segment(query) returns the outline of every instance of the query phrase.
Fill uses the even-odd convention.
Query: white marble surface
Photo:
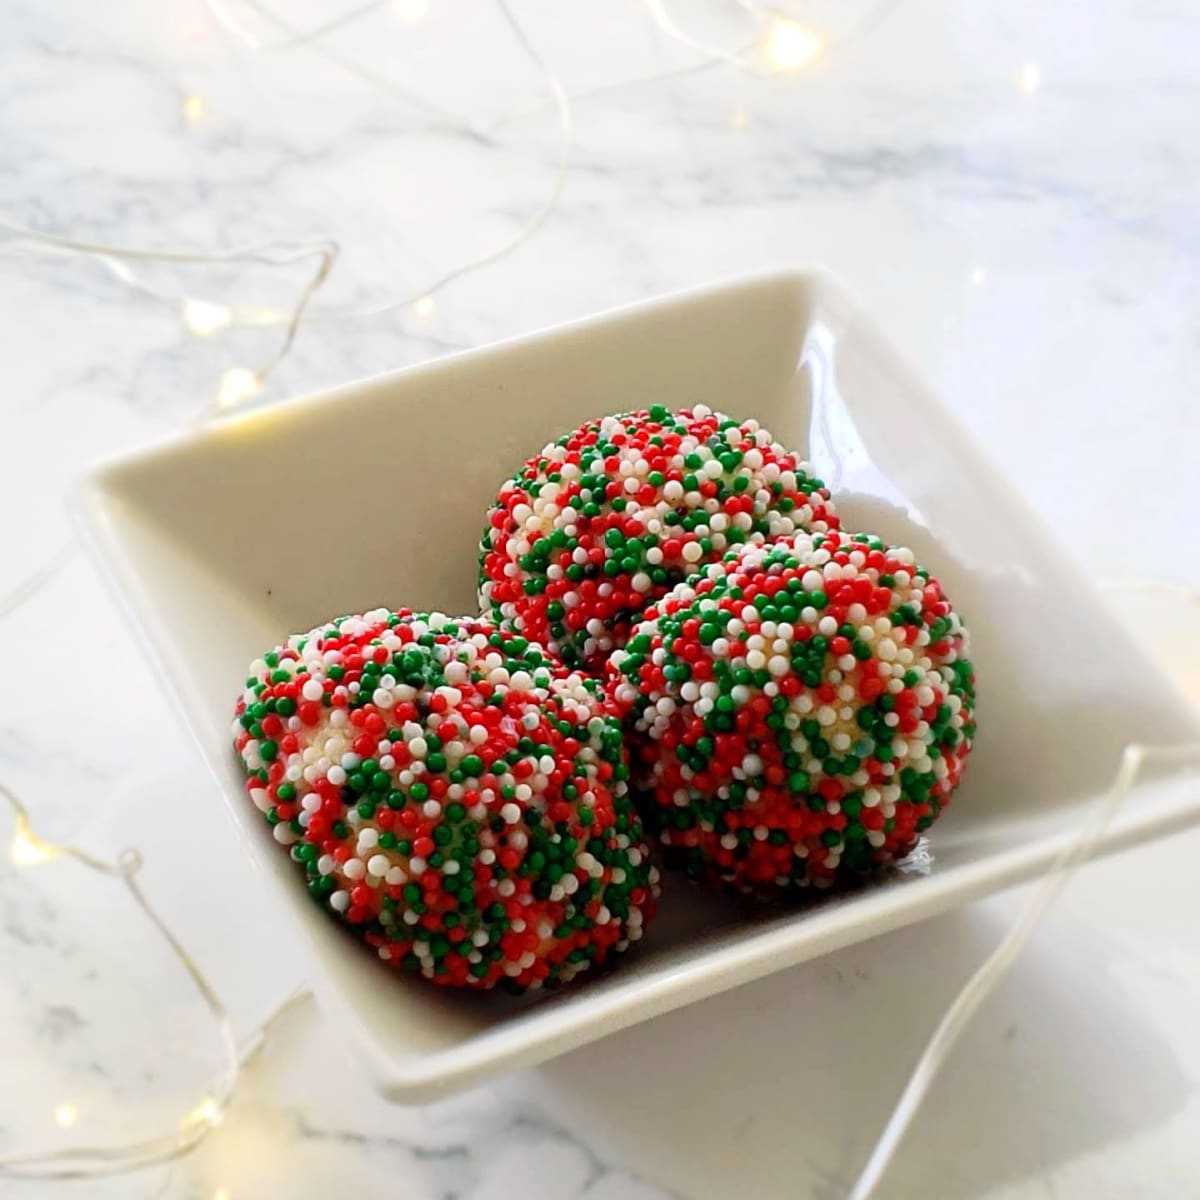
[[[1095,574],[1200,582],[1194,470],[1200,443],[1194,380],[1200,361],[1200,146],[1195,135],[1200,18],[1183,0],[1020,0],[1007,6],[908,0],[876,14],[860,0],[809,0],[792,11],[833,34],[827,53],[792,77],[761,78],[727,65],[578,102],[575,161],[560,210],[520,253],[445,290],[432,311],[307,327],[261,397],[266,402],[747,268],[818,261],[843,277]],[[342,1196],[538,1200],[841,1196],[942,1005],[1016,912],[1020,895],[1005,895],[632,1030],[536,1071],[421,1110],[382,1104],[310,1007],[295,1013],[271,1042],[220,1131],[187,1162],[103,1184],[0,1184],[11,1196],[233,1198]],[[121,0],[91,5],[9,0],[0,5],[0,219],[104,241],[217,248],[255,240],[337,237],[344,254],[320,303],[357,306],[406,294],[502,240],[545,200],[558,147],[552,111],[510,124],[495,147],[439,129],[304,47],[253,53],[215,26],[202,0]],[[1184,1197],[1200,1180],[1200,945],[1195,937],[1197,832],[1089,868],[956,1052],[880,1195],[887,1197]],[[232,829],[92,569],[78,557],[35,600],[1,623],[0,779],[23,795],[44,831],[109,853],[133,841],[146,853],[145,885],[249,1029],[299,981],[284,931],[257,927],[258,881],[245,875]],[[117,888],[67,863],[0,874],[0,1150],[157,1131],[196,1102],[217,1050],[187,983]],[[278,330],[236,330],[197,340],[170,309],[138,297],[93,262],[19,252],[0,257],[5,366],[0,592],[18,583],[71,535],[62,496],[85,463],[204,418],[224,369],[269,358]],[[491,2],[434,0],[424,21],[404,21],[411,2],[344,29],[329,45],[482,123],[537,97],[537,81]],[[699,60],[703,54],[662,37],[642,4],[511,0],[529,34],[572,93]],[[253,304],[289,304],[299,269],[153,268],[159,287]],[[734,46],[753,28],[736,4],[679,2],[674,18],[702,41]],[[855,1025],[866,1021],[894,1026],[892,1052],[871,1063],[856,1054]],[[305,26],[354,7],[308,0],[287,10]],[[1149,607],[1161,650],[1171,654],[1171,612]],[[56,1105],[77,1107],[73,1129],[56,1126]],[[205,115],[189,123],[184,98],[203,96]]]

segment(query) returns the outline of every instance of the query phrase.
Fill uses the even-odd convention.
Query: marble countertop
[[[1084,572],[1200,586],[1195,470],[1200,434],[1194,379],[1200,364],[1200,143],[1194,135],[1200,20],[1182,0],[1020,0],[1002,7],[941,0],[796,0],[790,10],[826,44],[801,70],[770,76],[755,49],[738,66],[707,53],[754,39],[747,5],[510,1],[523,30],[574,99],[575,146],[561,204],[522,249],[420,303],[374,319],[308,322],[256,402],[268,402],[728,274],[775,265],[822,263],[860,298],[1068,544]],[[438,276],[502,243],[544,204],[554,185],[560,140],[539,79],[493,1],[401,0],[332,32],[322,45],[292,44],[242,0],[223,4],[265,44],[255,51],[218,22],[203,0],[64,5],[8,0],[0,56],[0,220],[96,242],[212,249],[259,241],[336,238],[343,253],[317,304],[361,308],[420,293]],[[1022,893],[1002,895],[660,1019],[531,1071],[420,1109],[387,1106],[309,1004],[278,1027],[218,1132],[188,1160],[106,1183],[6,1184],[3,1195],[238,1200],[326,1196],[633,1200],[842,1196],[941,1008],[1013,918]],[[1091,866],[1080,876],[961,1044],[904,1146],[880,1196],[1123,1198],[1191,1195],[1200,1176],[1200,945],[1196,938],[1198,831]],[[144,886],[248,1031],[302,980],[287,931],[256,927],[260,892],[200,767],[94,570],[78,555],[0,627],[6,662],[0,698],[0,781],[23,796],[43,832],[111,854],[133,842],[145,853]],[[186,979],[118,888],[64,861],[0,874],[0,1150],[155,1133],[198,1099],[218,1049]],[[2,595],[72,538],[63,496],[86,463],[209,417],[223,371],[268,360],[280,342],[277,326],[189,333],[177,308],[145,298],[94,260],[9,247],[0,276],[5,361]],[[287,308],[312,268],[146,264],[142,277],[162,292]],[[1115,599],[1195,688],[1199,663],[1158,610]],[[855,1054],[855,1022],[883,1020],[896,1029],[889,1053],[872,1063]],[[356,7],[305,0],[287,18],[307,30]],[[407,104],[399,86],[464,115],[468,134]]]

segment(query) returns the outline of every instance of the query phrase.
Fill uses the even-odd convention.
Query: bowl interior
[[[542,1057],[737,980],[726,970],[739,943],[765,933],[789,938],[792,962],[817,949],[824,914],[862,912],[861,937],[884,927],[903,893],[969,872],[999,853],[1053,835],[1086,800],[1107,788],[1127,742],[1175,743],[1198,735],[1191,713],[1103,610],[1079,568],[1041,530],[1013,485],[1003,480],[853,306],[821,277],[786,274],[669,299],[235,418],[99,470],[81,491],[82,512],[213,770],[255,860],[308,933],[318,990],[357,1027],[380,1085],[400,1096],[449,1086],[506,1061]],[[476,553],[484,511],[500,482],[539,447],[585,418],[656,403],[680,407],[702,402],[739,417],[756,416],[784,443],[803,449],[834,493],[846,524],[909,545],[942,582],[969,626],[980,685],[980,737],[956,803],[931,833],[931,869],[806,910],[763,911],[668,880],[660,919],[621,969],[534,1003],[451,994],[385,972],[310,903],[295,871],[247,800],[228,741],[231,706],[250,660],[286,635],[337,614],[381,605],[474,612]],[[705,962],[712,977],[696,990]]]

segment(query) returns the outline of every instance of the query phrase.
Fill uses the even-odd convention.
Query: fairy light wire
[[[773,20],[782,23],[795,23],[794,18],[780,10],[763,6],[752,0],[737,0],[739,7],[755,18],[757,33],[729,48],[712,47],[682,30],[659,0],[652,0],[645,6],[652,24],[660,34],[684,46],[706,52],[706,56],[696,61],[567,93],[571,105],[645,86],[699,74],[721,65],[730,65],[745,73],[758,77],[780,74],[779,70],[764,71],[750,64],[749,55],[763,45],[763,28]],[[823,43],[822,53],[827,56],[834,48],[843,48],[877,27],[898,5],[901,0],[880,0],[843,35]],[[531,101],[499,115],[483,126],[483,131],[490,134],[511,124],[538,114],[550,106],[550,101],[543,99]]]
[[[1031,940],[1041,921],[1081,864],[1093,856],[1100,839],[1114,819],[1145,764],[1200,766],[1200,743],[1162,747],[1134,743],[1126,746],[1114,781],[1100,800],[1094,803],[1078,834],[1066,843],[999,944],[967,980],[939,1022],[918,1059],[899,1098],[848,1196],[848,1200],[871,1200],[930,1089],[966,1027]]]
[[[119,879],[181,963],[215,1023],[224,1054],[224,1068],[175,1128],[155,1136],[109,1147],[81,1146],[0,1156],[0,1178],[59,1180],[93,1178],[126,1173],[177,1160],[192,1152],[217,1128],[233,1100],[244,1069],[262,1049],[272,1029],[287,1012],[311,995],[305,988],[292,993],[276,1007],[239,1047],[229,1013],[206,974],[147,898],[136,878],[144,862],[140,851],[130,847],[112,863],[78,847],[50,842],[34,832],[25,804],[9,789],[0,783],[0,796],[13,811],[15,823],[10,855],[15,865],[29,868],[65,856],[102,875]],[[1079,832],[1066,842],[1003,939],[962,987],[931,1036],[848,1196],[848,1200],[872,1200],[926,1096],[964,1030],[1032,938],[1049,909],[1081,865],[1091,858],[1146,764],[1200,767],[1200,744],[1160,747],[1132,744],[1126,747],[1112,785],[1092,806]],[[1200,593],[1171,584],[1133,579],[1118,586],[1180,594],[1200,605]],[[0,613],[11,613],[23,600],[12,603],[10,594]]]
[[[327,280],[341,251],[337,243],[327,240],[306,243],[266,242],[214,251],[200,251],[184,248],[153,248],[87,241],[55,234],[43,233],[0,217],[0,232],[9,235],[9,242],[0,243],[1,249],[16,244],[44,252],[71,254],[90,258],[104,265],[118,280],[151,299],[186,314],[186,306],[196,298],[155,288],[130,269],[129,262],[181,265],[222,265],[248,263],[269,266],[288,266],[316,256],[319,263],[290,310],[272,315],[271,324],[284,324],[284,334],[279,349],[254,373],[260,384],[290,352],[311,299]],[[228,312],[232,323],[261,323],[262,310],[247,310],[210,301],[201,301]]]
[[[275,354],[266,364],[255,372],[256,381],[260,387],[267,375],[283,361],[292,349],[301,323],[309,304],[328,279],[337,260],[340,248],[336,242],[328,242],[321,253],[318,268],[300,293],[296,303],[288,318],[282,342]]]
[[[205,972],[148,899],[137,878],[145,862],[138,848],[127,848],[112,862],[74,845],[49,842],[34,831],[25,805],[10,788],[0,783],[0,796],[14,814],[14,831],[10,855],[15,865],[28,869],[59,858],[69,858],[95,873],[120,880],[142,914],[150,921],[186,973],[210,1015],[221,1046],[224,1065],[200,1099],[171,1130],[152,1136],[110,1146],[81,1145],[0,1156],[0,1178],[59,1180],[94,1178],[134,1171],[183,1157],[197,1147],[219,1124],[232,1101],[243,1069],[261,1050],[270,1029],[309,992],[297,990],[280,1003],[240,1047],[229,1012]]]
[[[230,323],[246,325],[285,325],[282,343],[274,355],[252,373],[258,387],[290,352],[302,321],[342,321],[373,318],[406,308],[422,299],[436,294],[457,280],[510,256],[539,232],[557,210],[568,180],[574,139],[573,114],[565,87],[548,65],[505,0],[496,0],[501,15],[526,57],[540,73],[550,100],[557,109],[560,140],[558,159],[549,194],[532,216],[511,236],[487,252],[452,267],[401,298],[360,308],[310,310],[311,302],[328,279],[339,256],[339,244],[330,240],[307,242],[269,242],[217,251],[201,251],[185,248],[150,248],[89,241],[40,231],[0,218],[0,232],[10,236],[7,245],[24,244],[43,251],[81,255],[100,262],[123,283],[149,298],[183,312],[187,303],[197,298],[154,288],[129,267],[130,262],[187,265],[245,262],[279,266],[318,256],[318,266],[288,311],[262,307],[220,306],[229,313]],[[219,0],[204,0],[215,11],[226,12]],[[271,11],[254,0],[247,0],[264,13]],[[216,301],[200,300],[201,304],[218,305]]]
[[[404,88],[326,45],[323,38],[382,9],[387,0],[372,0],[307,30],[298,29],[261,0],[240,0],[246,7],[286,34],[279,42],[266,43],[236,19],[225,0],[202,0],[220,27],[257,52],[307,48],[324,55],[370,86],[390,94],[438,121],[448,130],[493,145],[495,130],[552,106],[558,110],[560,145],[558,164],[546,200],[516,232],[494,249],[449,269],[402,298],[357,308],[322,308],[312,302],[330,276],[339,255],[338,244],[328,239],[306,242],[277,241],[225,250],[203,251],[186,248],[149,248],[95,242],[47,233],[0,218],[0,232],[9,235],[0,250],[19,245],[52,253],[74,254],[95,259],[132,290],[187,315],[189,304],[204,306],[229,318],[218,325],[262,326],[283,325],[285,330],[279,349],[253,373],[255,392],[291,351],[301,325],[310,322],[339,322],[376,317],[398,311],[438,292],[463,277],[497,263],[517,251],[546,225],[559,205],[568,180],[574,140],[572,97],[552,72],[505,0],[496,3],[522,50],[541,74],[547,98],[502,115],[481,127],[466,118]],[[286,266],[314,255],[320,262],[290,309],[227,304],[155,288],[131,268],[130,263],[189,265],[247,262]],[[659,31],[682,45],[703,51],[707,57],[699,62],[587,90],[579,98],[590,98],[699,71],[725,62],[754,75],[773,74],[757,67],[747,56],[761,37],[728,50],[708,45],[682,28],[661,0],[646,0],[647,13]],[[739,0],[739,6],[769,29],[775,11],[750,0]],[[885,0],[869,14],[873,25],[897,0]]]
[[[508,0],[496,0],[496,5],[520,48],[540,74],[545,88],[558,113],[559,153],[551,188],[544,202],[517,231],[497,247],[447,270],[428,283],[401,298],[359,308],[313,310],[312,321],[347,321],[377,317],[407,308],[424,299],[435,295],[457,280],[508,257],[539,233],[557,210],[569,178],[574,141],[574,120],[571,102],[561,81],[551,69],[513,12]]]
[[[729,62],[731,57],[747,54],[760,43],[760,37],[738,43],[732,50],[709,56],[690,63],[646,73],[568,93],[567,97],[570,104],[575,107],[584,102],[661,82],[666,82],[702,73]],[[554,105],[554,97],[543,97],[518,106],[497,116],[483,126],[484,132],[491,134],[510,125],[537,115]]]
[[[206,7],[232,33],[252,49],[262,52],[272,52],[307,46],[356,23],[389,4],[392,0],[369,0],[339,15],[305,30],[296,28],[274,14],[265,13],[257,5],[247,4],[276,27],[285,30],[285,37],[273,42],[264,42],[236,19],[222,0],[205,0]]]
[[[11,856],[15,866],[30,867],[65,856],[91,870],[120,880],[140,909],[165,940],[200,995],[217,1029],[226,1064],[200,1100],[170,1132],[113,1146],[81,1146],[0,1156],[0,1178],[72,1180],[122,1174],[178,1159],[192,1151],[217,1127],[232,1101],[243,1067],[262,1047],[270,1027],[308,992],[295,993],[276,1008],[255,1032],[244,1049],[239,1049],[229,1013],[205,973],[150,903],[136,877],[144,861],[138,849],[128,849],[113,863],[75,846],[49,842],[34,832],[25,806],[12,790],[0,783],[0,796],[14,812],[15,824]],[[0,231],[56,252],[73,252],[96,257],[123,280],[159,300],[169,299],[143,285],[124,260],[177,263],[280,262],[321,254],[319,267],[289,315],[284,341],[274,358],[255,374],[260,380],[288,354],[307,303],[326,280],[338,255],[335,243],[289,246],[276,243],[208,253],[185,250],[160,251],[96,243],[54,235],[44,235],[0,219]],[[498,260],[532,237],[551,216],[565,187],[573,138],[572,114],[565,92],[505,0],[496,0],[503,17],[526,56],[541,71],[558,110],[562,143],[558,169],[549,199],[512,239],[489,254],[450,270],[409,299],[371,309],[366,315],[376,315],[410,304],[419,297],[430,296],[465,273]],[[0,602],[0,616],[10,615],[54,578],[75,551],[73,543],[32,574]]]
[[[688,74],[725,62],[755,76],[770,75],[778,72],[757,68],[745,55],[762,40],[758,36],[730,51],[704,43],[680,27],[661,0],[646,0],[646,9],[656,27],[667,36],[708,56],[701,62],[595,88],[575,96],[568,93],[515,16],[507,0],[495,1],[517,42],[541,75],[548,97],[496,118],[481,128],[448,111],[439,110],[443,116],[449,117],[457,130],[490,141],[493,133],[514,121],[534,115],[553,105],[558,111],[560,149],[557,169],[546,201],[513,236],[493,250],[448,270],[429,284],[401,298],[375,305],[346,309],[313,309],[309,319],[315,322],[356,320],[381,316],[408,307],[423,297],[434,295],[458,279],[508,257],[538,233],[556,211],[568,181],[574,141],[574,101],[609,94],[619,90]],[[302,34],[260,0],[242,0],[245,5],[298,39],[296,45],[308,45],[329,56],[330,49]],[[233,18],[223,0],[204,0],[211,13],[248,45],[255,46],[254,35]],[[388,83],[358,63],[337,55],[347,70],[375,86]],[[883,0],[867,15],[875,25],[899,0]],[[382,5],[366,4],[352,14],[356,20]],[[430,103],[405,91],[402,98],[428,109]],[[259,315],[263,322],[281,319],[285,314],[266,310]],[[770,12],[755,5],[758,23],[769,24]]]
[[[326,258],[337,258],[337,244],[326,241],[302,242],[265,242],[242,247],[208,251],[171,247],[155,248],[89,241],[37,230],[0,217],[0,233],[8,235],[8,240],[0,244],[0,249],[18,248],[92,258],[106,266],[114,276],[134,290],[155,301],[173,308],[191,298],[184,294],[165,291],[147,283],[128,266],[130,262],[176,265],[226,265],[236,263],[249,263],[270,266],[286,266],[316,255]],[[275,315],[274,323],[280,323],[294,314],[290,312]],[[232,314],[239,315],[238,310],[230,305]],[[247,310],[246,317],[254,310]]]
[[[0,231],[9,237],[0,247],[20,246],[96,259],[124,284],[160,303],[180,309],[193,297],[152,287],[133,270],[130,263],[181,265],[248,263],[282,267],[317,256],[318,264],[290,311],[224,304],[232,324],[286,326],[280,349],[253,375],[259,384],[289,354],[301,323],[366,318],[402,309],[511,254],[544,227],[558,205],[567,182],[574,137],[572,102],[727,64],[755,75],[769,74],[747,59],[761,37],[730,50],[709,46],[680,27],[662,0],[647,0],[646,9],[662,34],[708,56],[699,62],[570,95],[546,63],[505,0],[496,0],[503,18],[528,59],[542,75],[547,98],[493,120],[483,128],[412,93],[321,43],[322,38],[376,12],[387,0],[372,0],[309,30],[298,30],[259,0],[242,1],[285,35],[281,40],[265,44],[233,17],[223,0],[203,0],[220,24],[257,52],[309,47],[460,134],[489,143],[496,128],[551,107],[557,108],[561,145],[557,170],[547,200],[517,232],[498,248],[449,270],[405,299],[357,309],[320,309],[310,304],[333,270],[340,248],[333,241],[294,242],[278,241],[209,252],[175,248],[156,249],[91,242],[37,231],[0,218]],[[12,852],[14,862],[29,867],[62,856],[121,882],[180,962],[216,1024],[225,1064],[196,1106],[170,1132],[112,1147],[82,1146],[0,1157],[0,1178],[79,1179],[124,1173],[176,1160],[191,1152],[216,1128],[234,1097],[242,1071],[262,1048],[272,1027],[310,992],[298,991],[278,1005],[239,1048],[227,1009],[201,968],[150,903],[136,878],[143,861],[139,850],[128,849],[113,863],[74,846],[51,843],[37,835],[19,798],[0,783],[0,796],[12,809],[16,820]],[[965,1028],[1034,935],[1043,917],[1081,864],[1090,858],[1146,763],[1200,764],[1200,746],[1152,747],[1128,745],[1112,787],[1095,806],[1076,837],[1068,841],[1001,942],[965,984],[931,1036],[849,1195],[849,1200],[871,1200],[931,1087]],[[75,554],[76,543],[69,543],[0,601],[0,618],[10,616],[56,576]],[[883,0],[841,41],[850,40],[878,24],[899,0]],[[750,0],[736,2],[762,26],[792,18]],[[1120,586],[1175,592],[1200,603],[1197,593],[1178,586],[1135,579]]]
[[[25,806],[16,794],[0,783],[0,796],[13,811],[15,824],[11,854],[14,865],[33,866],[61,857],[70,857],[91,871],[121,880],[134,901],[166,941],[201,996],[215,1024],[226,1062],[210,1093],[215,1114],[227,1105],[239,1068],[239,1056],[228,1012],[200,968],[148,901],[136,878],[143,862],[140,852],[129,848],[111,862],[73,845],[48,842],[34,832]],[[78,1146],[57,1150],[0,1156],[0,1177],[37,1178],[81,1178],[128,1170],[163,1160],[165,1153],[178,1147],[191,1148],[191,1138],[201,1134],[195,1114],[203,1109],[203,1100],[172,1134],[137,1140],[116,1147]]]
[[[646,11],[657,28],[667,36],[681,44],[698,51],[713,59],[727,63],[753,75],[761,75],[767,73],[755,65],[739,50],[730,51],[710,44],[692,35],[680,26],[666,6],[665,0],[644,0]]]
[[[65,543],[43,563],[22,580],[5,595],[0,598],[0,620],[6,618],[31,599],[56,578],[74,557],[78,549],[78,544],[72,540]]]
[[[1125,748],[1113,785],[1092,807],[1077,836],[1066,843],[999,944],[967,980],[929,1038],[851,1190],[847,1200],[871,1200],[874,1196],[932,1085],[976,1012],[993,992],[1030,941],[1048,911],[1076,872],[1094,853],[1100,838],[1115,818],[1146,763],[1200,766],[1200,742],[1170,747],[1153,747],[1134,743]],[[1200,608],[1200,591],[1169,581],[1135,578],[1099,580],[1101,590],[1148,592],[1174,596]]]
[[[411,305],[422,298],[433,296],[461,277],[491,265],[510,255],[531,239],[545,226],[557,209],[568,182],[574,142],[574,119],[570,101],[560,80],[551,70],[513,13],[508,0],[495,0],[513,35],[530,61],[541,73],[545,86],[557,109],[560,139],[558,160],[550,192],[542,206],[506,241],[491,251],[448,270],[423,288],[401,299],[359,309],[322,312],[321,319],[343,321],[379,316]]]
[[[487,142],[491,139],[460,113],[432,101],[402,86],[389,77],[367,68],[360,62],[328,45],[322,40],[329,32],[369,15],[383,6],[386,0],[373,0],[342,19],[333,21],[323,30],[319,27],[307,32],[301,30],[260,0],[240,0],[245,6],[285,34],[285,38],[278,43],[266,44],[236,18],[225,0],[203,0],[209,13],[222,28],[249,49],[260,53],[286,49],[307,49],[332,62],[352,77],[398,100],[431,120],[433,127],[478,141]]]

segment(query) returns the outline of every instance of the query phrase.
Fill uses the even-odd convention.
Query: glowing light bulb
[[[22,820],[16,828],[10,848],[10,860],[15,867],[30,867],[46,862],[61,853],[59,849],[37,837],[28,827]]]
[[[748,117],[746,111],[740,105],[730,114],[729,123],[732,129],[739,130],[744,129],[748,122]]]
[[[190,332],[200,337],[208,337],[228,326],[232,318],[232,310],[226,305],[188,297],[183,304],[182,316],[185,325]]]
[[[765,55],[771,70],[778,72],[796,71],[810,65],[819,55],[824,48],[824,41],[818,34],[795,21],[780,19],[773,21],[768,29],[764,46]]]
[[[429,7],[429,0],[393,0],[393,7],[396,17],[406,23],[418,23],[428,15]]]
[[[256,395],[261,389],[261,382],[256,373],[246,367],[231,367],[224,372],[219,383],[216,401],[219,408],[231,409]]]
[[[188,124],[195,125],[203,121],[211,114],[206,102],[200,95],[192,93],[185,96],[182,103],[183,115]]]
[[[65,1102],[58,1105],[55,1110],[55,1121],[59,1127],[68,1128],[76,1124],[79,1116],[78,1108],[73,1103]]]
[[[212,1195],[212,1200],[232,1200],[232,1192],[227,1187],[221,1186],[216,1189]]]
[[[970,281],[973,286],[980,287],[986,283],[987,279],[987,272],[985,268],[981,266],[977,266],[973,268],[970,277]]]
[[[1040,70],[1037,64],[1031,61],[1023,64],[1017,75],[1017,86],[1020,92],[1026,95],[1033,95],[1039,90],[1041,81]]]
[[[213,1096],[207,1096],[188,1113],[187,1113],[180,1123],[182,1127],[200,1124],[212,1126],[220,1125],[223,1113]]]
[[[434,314],[436,307],[436,302],[434,297],[428,295],[420,298],[413,303],[413,310],[416,316],[423,320],[427,320]]]

